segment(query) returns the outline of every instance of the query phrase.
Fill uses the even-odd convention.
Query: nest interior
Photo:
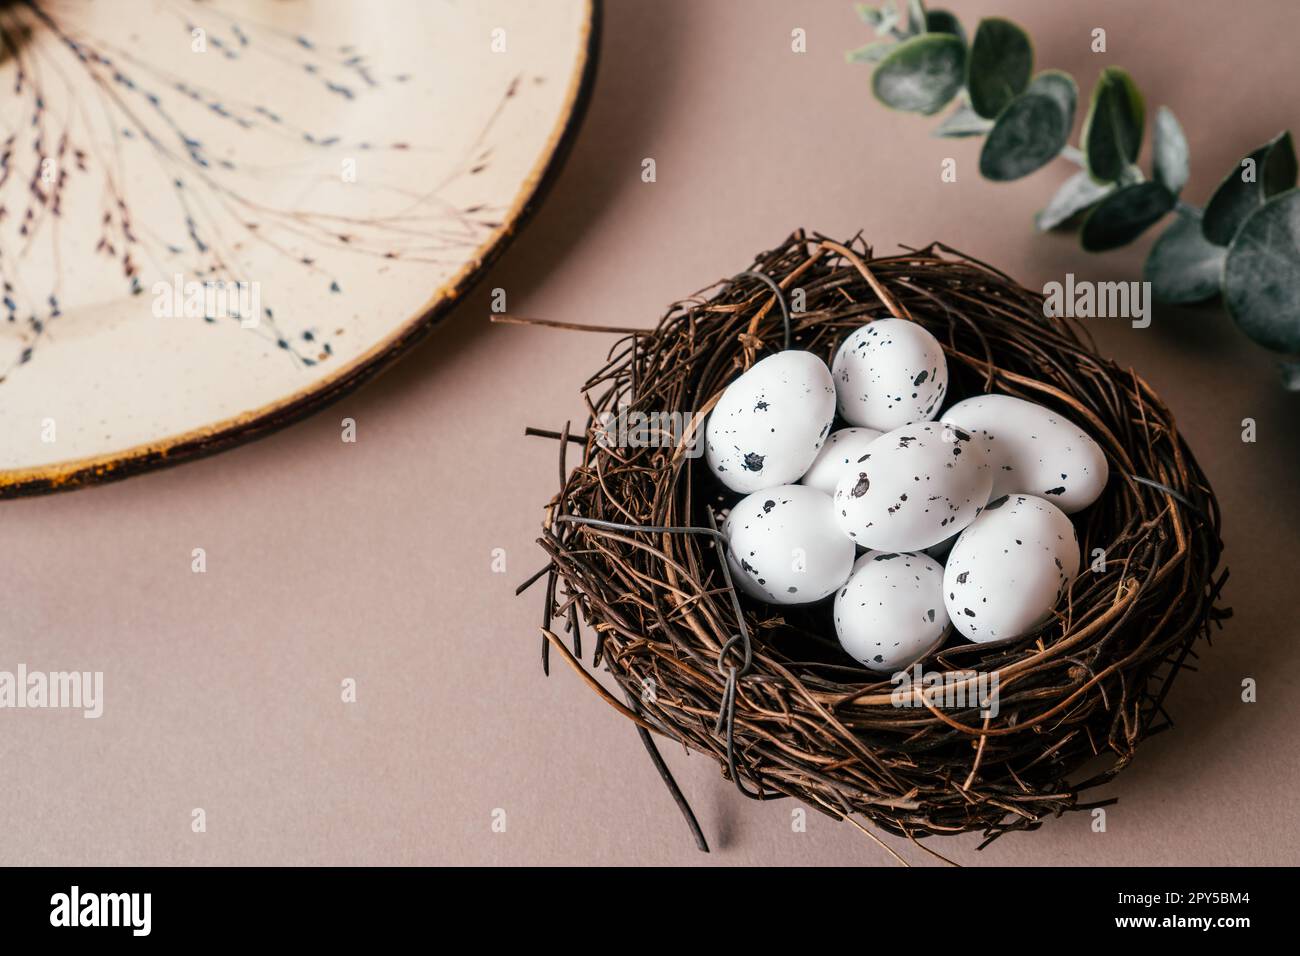
[[[548,507],[540,544],[551,561],[533,580],[546,577],[543,658],[555,647],[614,708],[635,724],[703,846],[703,838],[650,740],[653,733],[712,756],[745,795],[759,799],[789,796],[868,831],[865,821],[906,838],[981,830],[989,840],[1009,831],[1036,828],[1045,817],[1114,801],[1082,802],[1081,793],[1109,780],[1131,760],[1140,741],[1170,724],[1163,702],[1174,678],[1225,611],[1215,605],[1227,571],[1220,571],[1219,513],[1214,494],[1161,400],[1137,373],[1100,357],[1081,326],[1044,315],[1042,295],[941,244],[878,258],[859,236],[843,243],[800,230],[741,273],[674,304],[653,329],[622,334],[582,389],[590,415],[583,429],[559,432],[561,489]],[[679,441],[623,448],[603,438],[602,422],[621,405],[647,413],[682,412],[701,437],[705,417],[727,384],[760,358],[786,345],[781,301],[752,271],[771,277],[792,304],[792,344],[829,360],[844,335],[873,318],[892,315],[921,322],[944,346],[951,376],[947,402],[991,391],[1035,401],[1062,413],[1093,436],[1107,453],[1112,476],[1099,501],[1073,517],[1082,549],[1081,572],[1052,618],[1028,637],[977,646],[955,636],[920,662],[927,674],[942,674],[949,696],[936,700],[861,667],[838,647],[827,601],[808,607],[771,607],[737,595],[729,585],[714,535],[684,529],[709,529],[718,511],[736,500]],[[997,676],[998,708],[991,714],[974,693],[953,707],[951,689],[974,684],[972,675]],[[622,692],[622,700],[590,673],[603,666]],[[580,618],[594,633],[585,665]]]

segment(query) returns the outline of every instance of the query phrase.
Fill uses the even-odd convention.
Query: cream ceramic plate
[[[525,216],[577,123],[592,74],[596,28],[591,0],[205,0],[39,0],[1,5],[0,198],[0,496],[39,492],[120,476],[205,453],[263,434],[353,387],[411,344],[467,286]]]

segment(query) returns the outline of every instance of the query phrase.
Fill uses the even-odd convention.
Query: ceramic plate
[[[410,345],[458,298],[519,225],[569,143],[592,77],[597,28],[591,0],[385,0],[381,4],[345,0],[41,0],[1,6],[0,137],[0,496],[41,492],[119,477],[206,453],[264,434],[354,387]]]

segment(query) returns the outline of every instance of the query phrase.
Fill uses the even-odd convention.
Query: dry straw
[[[560,440],[560,491],[549,505],[540,543],[550,563],[519,590],[545,577],[543,661],[554,648],[617,711],[634,724],[703,850],[705,839],[654,746],[653,733],[710,755],[745,794],[759,800],[788,796],[872,833],[866,822],[908,838],[980,830],[990,840],[1008,831],[1035,829],[1045,817],[1113,802],[1082,802],[1081,793],[1109,780],[1131,760],[1140,741],[1171,724],[1163,704],[1175,675],[1196,657],[1193,646],[1226,611],[1214,605],[1228,573],[1217,571],[1221,548],[1217,501],[1166,407],[1138,374],[1099,357],[1082,328],[1043,315],[1043,298],[998,271],[941,245],[876,259],[859,236],[844,244],[799,231],[740,274],[675,304],[653,330],[600,329],[621,334],[606,361],[581,388],[591,416],[581,433],[528,431]],[[857,666],[839,647],[826,606],[777,608],[736,597],[717,549],[714,510],[727,503],[704,463],[677,447],[620,447],[600,440],[602,416],[623,405],[646,413],[689,412],[698,428],[726,385],[757,360],[783,347],[785,299],[791,300],[793,345],[829,359],[845,334],[873,318],[891,315],[920,322],[944,344],[954,398],[994,391],[1038,402],[1066,415],[1093,436],[1108,455],[1113,477],[1099,501],[1076,517],[1084,568],[1054,617],[1027,638],[978,646],[954,637],[921,662],[925,671],[974,689],[970,675],[997,676],[998,708],[991,716],[972,692],[965,706],[947,706]],[[603,665],[622,693],[615,695],[591,674]],[[580,617],[595,633],[585,668]],[[571,650],[552,627],[563,619]]]

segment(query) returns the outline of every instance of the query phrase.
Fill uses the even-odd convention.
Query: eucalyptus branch
[[[985,136],[979,159],[980,174],[994,181],[1010,181],[1029,175],[1059,157],[1080,166],[1034,219],[1040,232],[1077,224],[1082,248],[1093,253],[1125,246],[1172,212],[1173,220],[1150,250],[1143,271],[1156,299],[1168,304],[1196,303],[1218,296],[1241,329],[1259,345],[1292,357],[1282,364],[1286,387],[1300,390],[1300,228],[1300,192],[1297,188],[1297,159],[1290,133],[1285,131],[1244,157],[1226,176],[1202,210],[1181,198],[1191,168],[1188,144],[1180,124],[1170,109],[1161,105],[1152,119],[1152,175],[1137,165],[1146,127],[1146,105],[1132,78],[1121,67],[1103,67],[1093,89],[1078,147],[1068,143],[1078,103],[1078,84],[1060,69],[1033,73],[1033,46],[1022,28],[1003,18],[983,18],[969,44],[960,21],[947,10],[926,10],[922,0],[907,0],[904,8],[889,0],[879,7],[857,4],[859,16],[876,31],[877,40],[847,54],[849,61],[873,64],[872,90],[879,101],[892,108],[931,116],[956,104],[934,132],[941,137]],[[1093,33],[1093,52],[1105,53],[1105,30]]]

